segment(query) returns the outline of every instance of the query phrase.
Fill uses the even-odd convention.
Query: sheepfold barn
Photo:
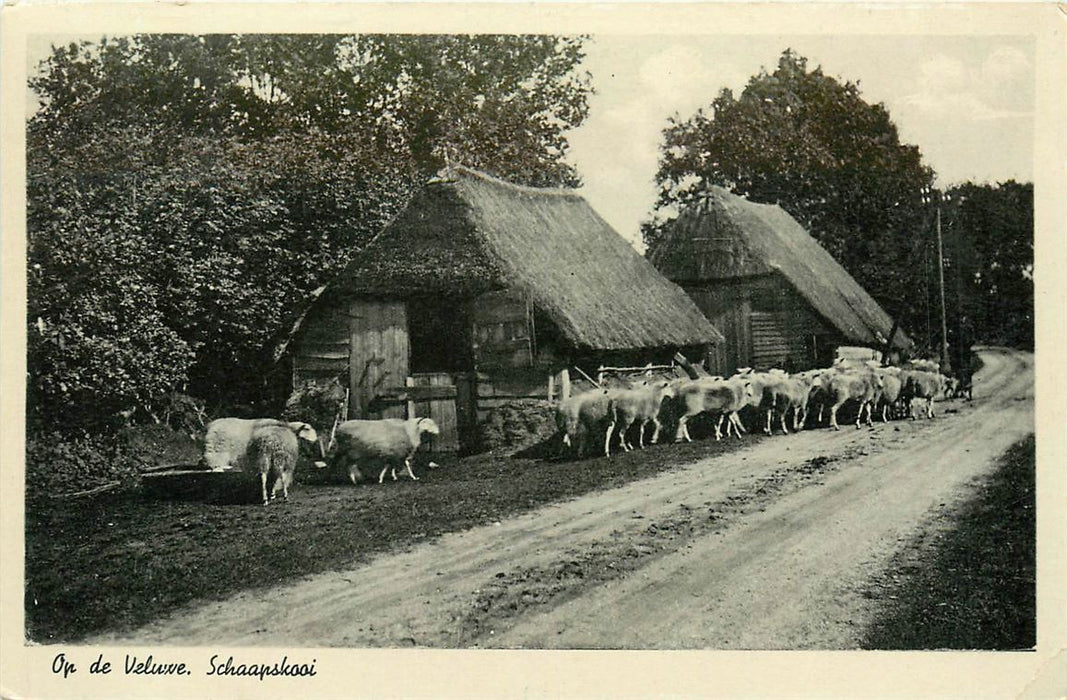
[[[714,186],[708,194],[685,209],[648,253],[649,260],[667,277],[682,286],[713,324],[724,333],[727,341],[718,347],[722,354],[714,361],[725,373],[742,366],[763,369],[778,367],[794,372],[831,363],[838,345],[859,345],[893,353],[912,348],[912,341],[847,271],[780,206],[755,203]]]
[[[349,417],[433,417],[443,429],[432,450],[477,449],[479,425],[487,423],[493,410],[509,402],[540,400],[547,409],[549,376],[575,366],[591,374],[601,366],[670,363],[677,351],[696,361],[724,339],[681,288],[668,281],[572,190],[521,187],[457,166],[421,188],[405,208],[316,300],[295,328],[288,347],[294,383],[343,377],[349,389]]]

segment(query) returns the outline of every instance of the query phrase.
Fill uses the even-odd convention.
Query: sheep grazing
[[[661,429],[659,416],[663,401],[676,396],[676,390],[670,381],[662,380],[651,383],[644,382],[635,388],[612,391],[614,411],[613,422],[618,432],[620,446],[626,451],[634,449],[625,438],[627,430],[636,422],[639,427],[638,445],[643,449],[645,427],[651,422],[655,428],[649,443],[656,443]]]
[[[610,456],[610,438],[615,426],[615,412],[612,391],[598,388],[572,396],[560,402],[557,408],[556,418],[559,431],[562,435],[562,450],[574,446],[576,457],[581,457],[584,450],[587,435],[605,429],[604,448],[604,456]]]
[[[265,425],[255,428],[249,442],[244,470],[249,473],[258,474],[260,479],[262,499],[265,506],[276,497],[277,487],[281,487],[284,500],[288,500],[288,491],[293,479],[300,450],[298,437],[288,425]]]
[[[422,434],[439,435],[440,429],[431,418],[412,418],[408,419],[354,420],[343,422],[337,426],[331,460],[332,467],[339,471],[347,471],[350,481],[355,485],[362,477],[359,465],[379,462],[383,465],[378,480],[379,485],[383,482],[386,471],[392,468],[392,478],[396,480],[396,466],[402,462],[412,480],[419,480],[412,472],[411,459],[421,443]]]
[[[248,419],[227,417],[214,420],[209,423],[206,429],[204,452],[200,463],[207,468],[216,471],[234,469],[245,469],[248,462],[248,453],[250,442],[255,431],[265,427],[283,427],[288,429],[297,437],[309,445],[318,444],[320,457],[324,456],[322,446],[315,431],[309,424],[301,422],[285,422],[270,418]],[[317,461],[315,466],[322,466],[322,462]]]

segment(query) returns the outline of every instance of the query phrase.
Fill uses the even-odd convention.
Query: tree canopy
[[[178,388],[214,401],[248,401],[257,397],[269,368],[271,340],[286,327],[311,290],[324,283],[404,205],[412,190],[449,162],[460,162],[517,182],[534,185],[577,185],[577,174],[563,159],[568,147],[564,134],[586,118],[590,78],[579,68],[584,38],[547,36],[139,35],[55,47],[30,83],[42,104],[27,126],[30,416],[44,422],[91,423],[131,408],[151,409]]]
[[[950,295],[949,333],[950,343],[954,348],[967,347],[975,341],[1034,350],[1034,236],[1033,185],[1010,180],[996,185],[966,183],[950,188],[945,197],[946,293]]]
[[[801,223],[906,329],[917,323],[915,291],[921,281],[923,251],[930,226],[929,209],[923,205],[923,193],[933,185],[933,171],[923,163],[918,147],[902,143],[885,105],[864,102],[858,85],[825,75],[820,68],[809,69],[806,59],[787,49],[780,57],[776,71],[755,74],[737,98],[726,88],[708,106],[687,119],[673,118],[665,129],[659,170],[655,178],[660,191],[652,218],[643,226],[646,243],[654,248],[664,228],[683,206],[716,184],[755,201],[777,203]]]

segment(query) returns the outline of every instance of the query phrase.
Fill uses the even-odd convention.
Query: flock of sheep
[[[613,435],[624,452],[634,448],[627,436],[636,429],[638,447],[644,447],[647,426],[654,426],[649,442],[658,442],[663,424],[660,417],[668,405],[678,421],[674,441],[691,441],[688,421],[704,413],[714,419],[715,440],[721,439],[724,421],[727,435],[747,432],[739,414],[744,410],[757,413],[767,434],[772,434],[775,415],[784,434],[791,414],[792,430],[799,430],[807,424],[810,410],[818,409],[817,423],[822,423],[824,410],[829,407],[828,426],[838,430],[838,410],[850,401],[857,406],[856,428],[864,418],[871,425],[873,411],[880,410],[882,421],[913,413],[915,401],[923,401],[926,418],[932,418],[934,397],[958,395],[958,383],[940,373],[936,364],[917,360],[904,367],[884,367],[875,362],[838,361],[833,367],[789,374],[779,369],[759,372],[744,368],[731,377],[648,379],[624,387],[598,388],[563,399],[556,407],[556,420],[564,451],[571,447],[581,457],[589,436],[603,436],[603,453],[610,457]],[[268,505],[280,489],[286,500],[301,453],[311,458],[318,469],[330,466],[335,473],[346,473],[354,485],[363,479],[361,468],[380,465],[379,484],[391,468],[393,481],[401,463],[412,480],[418,480],[410,465],[424,434],[439,435],[438,425],[430,418],[351,420],[336,424],[326,447],[310,424],[269,419],[220,418],[207,425],[202,466],[215,471],[241,470],[258,478],[263,505]]]
[[[871,426],[873,411],[880,410],[882,421],[911,414],[920,402],[928,419],[933,417],[933,401],[938,396],[953,397],[959,393],[958,381],[941,374],[936,363],[916,359],[904,367],[882,366],[878,362],[838,360],[832,367],[791,374],[775,369],[764,372],[741,369],[734,376],[645,380],[627,387],[594,389],[569,397],[558,404],[556,417],[564,451],[571,447],[579,457],[584,453],[588,437],[603,435],[603,454],[610,456],[613,435],[624,452],[634,448],[627,436],[636,425],[638,447],[643,447],[646,427],[653,426],[650,442],[656,442],[662,428],[661,414],[668,405],[678,421],[674,441],[691,441],[687,423],[702,413],[715,419],[715,439],[721,439],[724,421],[727,437],[733,432],[739,439],[746,430],[740,416],[744,409],[758,414],[765,433],[772,434],[775,415],[783,433],[788,433],[787,420],[791,417],[793,431],[806,427],[810,410],[818,409],[817,422],[822,423],[825,408],[829,408],[828,426],[838,430],[837,414],[840,408],[850,402],[857,406],[856,427],[864,419]]]

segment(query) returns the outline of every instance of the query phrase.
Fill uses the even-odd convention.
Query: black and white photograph
[[[4,245],[6,440],[22,472],[5,465],[5,574],[4,641],[35,661],[4,665],[3,697],[96,697],[105,687],[133,697],[188,697],[185,683],[206,683],[205,695],[310,692],[327,681],[358,696],[434,696],[411,688],[429,650],[462,651],[456,676],[517,651],[546,669],[559,650],[588,652],[642,675],[619,651],[657,651],[649,668],[695,656],[724,663],[722,652],[832,652],[849,667],[952,657],[964,668],[1026,668],[1024,679],[962,691],[981,674],[914,690],[910,697],[1052,697],[1062,693],[1062,596],[1047,586],[1063,563],[1062,399],[1037,389],[1064,319],[1048,281],[1063,258],[1063,202],[1034,215],[1041,193],[1063,183],[1062,84],[1063,37],[1041,27],[1059,20],[1054,6],[926,8],[923,22],[897,8],[841,7],[842,28],[824,24],[830,5],[793,24],[756,6],[727,23],[729,6],[557,8],[496,5],[468,15],[404,26],[400,4],[365,20],[358,11],[276,5],[270,23],[160,19],[41,23],[17,14],[18,65],[4,58],[5,138],[6,205]],[[670,686],[526,685],[513,678],[482,697],[646,697]],[[684,696],[819,696],[815,681],[716,690],[709,678]],[[394,670],[361,688],[349,675],[371,659]],[[471,677],[435,690],[450,696],[478,697]],[[892,694],[885,679],[870,694]]]

